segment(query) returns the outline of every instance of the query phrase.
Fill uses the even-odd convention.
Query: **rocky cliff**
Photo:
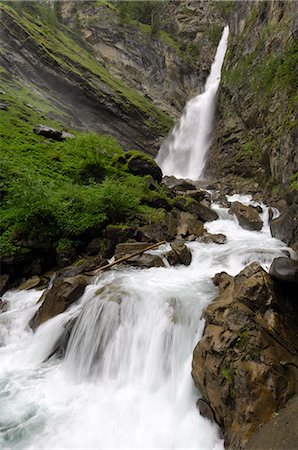
[[[221,86],[219,91],[218,110],[213,143],[206,166],[206,173],[216,178],[225,176],[227,181],[235,185],[240,181],[248,178],[255,181],[272,196],[272,192],[282,195],[285,187],[297,190],[297,167],[298,163],[297,142],[297,75],[297,2],[282,2],[273,0],[269,2],[258,1],[250,2],[234,2],[229,15],[230,33],[228,49],[223,69]]]
[[[71,128],[108,133],[117,138],[125,148],[136,148],[155,155],[161,140],[181,112],[185,103],[203,84],[208,73],[216,47],[223,21],[215,9],[209,7],[209,2],[169,2],[163,16],[168,18],[163,28],[153,37],[151,26],[121,14],[113,2],[100,1],[64,2],[47,2],[2,2],[1,7],[1,62],[3,83],[11,77],[30,92],[37,102],[46,99],[52,108],[47,117],[56,119]],[[21,86],[9,86],[17,93]],[[3,101],[7,100],[3,91]]]

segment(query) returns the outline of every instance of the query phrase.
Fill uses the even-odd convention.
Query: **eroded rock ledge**
[[[295,294],[292,288],[282,288],[255,262],[243,269],[235,278],[225,273],[217,274],[213,280],[219,288],[219,294],[208,307],[205,314],[206,322],[203,336],[194,351],[192,375],[196,385],[202,394],[205,410],[209,408],[209,418],[212,414],[223,430],[226,448],[240,449],[245,447],[250,436],[261,425],[269,421],[276,413],[294,395],[297,376],[298,331],[297,324],[297,306],[294,302]]]

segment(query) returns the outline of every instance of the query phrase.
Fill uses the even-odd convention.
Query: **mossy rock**
[[[137,151],[130,151],[121,156],[117,159],[117,163],[123,164],[126,168],[128,172],[132,173],[133,175],[144,176],[150,175],[154,180],[160,183],[162,179],[162,172],[160,168],[156,162],[149,156],[141,153]]]

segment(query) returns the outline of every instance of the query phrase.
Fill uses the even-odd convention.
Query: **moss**
[[[293,190],[298,192],[298,171],[296,171],[294,175],[291,177],[291,181],[290,188]]]

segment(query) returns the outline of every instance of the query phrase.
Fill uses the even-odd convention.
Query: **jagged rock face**
[[[297,36],[297,24],[295,20],[297,13],[297,2],[280,2],[274,0],[270,2],[235,2],[229,19],[230,25],[230,34],[228,48],[223,69],[218,101],[218,110],[213,143],[206,166],[206,173],[220,178],[231,175],[239,177],[255,179],[263,186],[272,178],[277,183],[289,186],[292,176],[297,170],[298,160],[297,145],[296,110],[297,95],[295,78],[295,40]]]
[[[192,376],[204,399],[212,409],[216,420],[223,429],[226,447],[239,449],[244,447],[251,434],[262,424],[270,420],[294,393],[297,374],[295,367],[298,349],[297,342],[298,332],[295,305],[291,301],[295,300],[295,292],[282,290],[256,262],[245,268],[234,278],[224,273],[218,274],[214,281],[219,287],[219,295],[208,307],[205,314],[206,322],[203,336],[194,351]]]
[[[110,69],[112,74],[116,76],[154,102],[158,107],[167,112],[173,117],[178,118],[186,102],[202,88],[209,73],[217,45],[217,36],[211,37],[210,28],[214,28],[217,32],[223,24],[223,20],[212,5],[212,1],[187,1],[183,0],[179,2],[174,1],[166,5],[165,18],[166,28],[177,36],[176,48],[170,45],[168,40],[162,33],[156,38],[152,39],[149,26],[140,26],[135,23],[126,23],[125,19],[119,20],[114,10],[105,5],[100,5],[96,2],[81,2],[80,8],[76,8],[76,1],[63,1],[63,18],[68,23],[73,23],[76,10],[80,21],[83,36],[91,46],[97,59]],[[192,59],[188,54],[187,49],[176,50],[180,43],[196,46],[197,50]]]
[[[177,33],[177,40],[172,40],[165,33],[154,39],[143,24],[122,23],[116,7],[94,1],[73,2],[64,0],[61,4],[62,19],[71,27],[67,29],[60,23],[57,30],[47,28],[45,37],[45,24],[41,25],[38,10],[29,1],[25,11],[17,12],[8,3],[1,6],[1,44],[3,48],[0,59],[1,65],[14,80],[18,80],[40,97],[46,98],[54,109],[47,117],[56,119],[71,128],[111,134],[127,149],[135,148],[155,156],[162,139],[173,124],[173,118],[179,117],[186,101],[202,87],[209,71],[218,41],[217,37],[210,34],[211,22],[215,21],[215,27],[220,28],[222,21],[219,15],[202,2],[169,4],[169,24]],[[189,48],[195,45],[193,53],[189,53]],[[185,47],[185,51],[180,48],[181,41]],[[205,61],[204,67],[200,62]]]

